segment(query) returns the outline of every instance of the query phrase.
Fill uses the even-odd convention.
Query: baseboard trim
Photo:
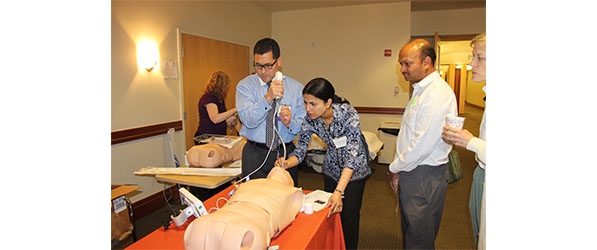
[[[355,111],[356,109],[359,114],[382,114],[403,115],[405,110],[405,108],[401,108],[381,107],[363,107],[355,106]]]
[[[168,188],[167,188],[161,192],[159,192],[145,198],[133,203],[133,213],[135,220],[142,218],[150,214],[155,211],[160,209],[166,206],[165,200],[163,192],[168,192],[165,194],[172,194],[172,197],[169,202],[174,204],[178,203],[180,199],[177,185],[174,185]]]

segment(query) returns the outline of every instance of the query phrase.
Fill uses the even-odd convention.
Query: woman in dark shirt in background
[[[198,128],[195,133],[195,137],[204,134],[211,134],[226,135],[227,126],[235,126],[237,122],[235,114],[237,111],[235,107],[227,111],[224,101],[229,87],[230,79],[226,73],[222,71],[217,71],[212,73],[208,82],[205,92],[200,99],[198,104],[199,120]]]
[[[361,132],[359,115],[353,107],[346,100],[336,96],[335,91],[331,83],[323,78],[314,78],[303,88],[303,95],[307,116],[302,124],[295,150],[289,156],[287,160],[281,158],[276,162],[277,166],[288,168],[298,165],[304,158],[313,133],[317,134],[327,145],[326,154],[323,162],[324,190],[332,194],[328,201],[330,208],[329,213],[340,213],[344,234],[346,249],[356,249],[358,245],[360,213],[362,198],[367,178],[372,172],[369,166],[369,151],[364,137]]]

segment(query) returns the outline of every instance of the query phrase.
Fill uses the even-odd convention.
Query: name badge
[[[334,139],[333,140],[334,144],[336,148],[341,148],[345,147],[347,143],[347,139],[346,136],[344,136]]]

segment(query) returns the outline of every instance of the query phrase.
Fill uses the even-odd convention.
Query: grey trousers
[[[438,232],[442,216],[448,181],[447,163],[439,166],[420,165],[410,172],[400,172],[398,199],[401,215],[401,221],[404,249],[435,249],[435,240]]]
[[[478,239],[479,228],[480,226],[481,208],[483,189],[485,178],[485,170],[478,166],[474,170],[473,178],[470,195],[469,203],[469,207],[472,225],[474,239],[475,245],[477,245]]]

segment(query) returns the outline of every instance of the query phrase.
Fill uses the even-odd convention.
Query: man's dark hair
[[[254,47],[254,54],[257,54],[262,55],[270,51],[271,51],[274,59],[278,59],[280,55],[280,49],[278,44],[274,39],[270,38],[263,38],[256,43]]]
[[[429,56],[431,59],[432,64],[435,65],[436,55],[436,53],[434,47],[430,45],[426,45],[421,48],[421,58],[426,58],[424,57]]]

